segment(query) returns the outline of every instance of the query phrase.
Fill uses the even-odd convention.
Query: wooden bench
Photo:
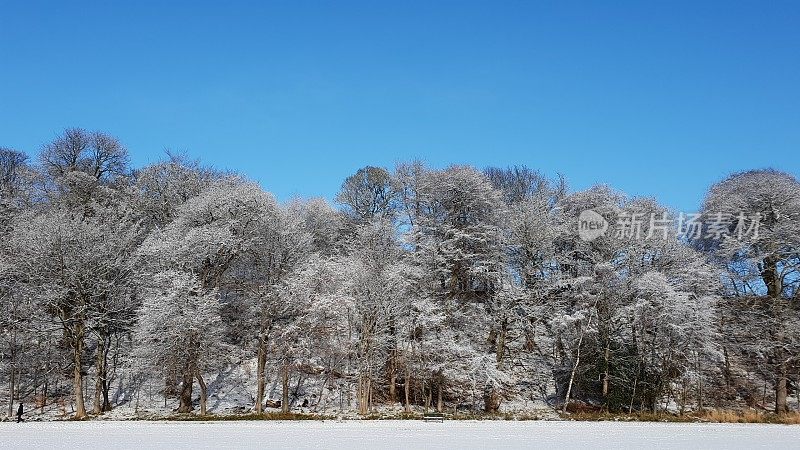
[[[441,413],[425,413],[423,416],[423,421],[426,422],[443,422],[444,420],[444,415]]]

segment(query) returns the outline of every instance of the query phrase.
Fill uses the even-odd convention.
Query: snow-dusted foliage
[[[143,288],[143,301],[138,313],[138,323],[133,335],[136,344],[132,353],[135,367],[149,374],[156,374],[165,379],[180,379],[180,412],[192,411],[192,380],[197,379],[201,392],[200,401],[201,413],[205,415],[207,402],[207,385],[203,378],[205,374],[224,367],[235,349],[225,343],[225,331],[220,314],[219,296],[216,289],[205,289],[202,282],[194,274],[173,270],[166,270],[155,275],[149,285]]]
[[[567,411],[573,402],[614,411],[695,409],[708,405],[750,405],[788,411],[798,372],[798,250],[800,191],[793,176],[775,171],[745,172],[711,187],[703,210],[704,217],[760,214],[760,233],[739,236],[742,223],[728,221],[719,240],[686,236],[653,220],[637,222],[636,236],[611,230],[587,240],[579,231],[579,219],[586,211],[611,224],[637,217],[665,218],[672,213],[653,199],[631,198],[604,185],[570,193],[562,179],[554,182],[525,167],[479,170],[465,165],[432,170],[417,162],[399,165],[393,170],[367,166],[345,180],[335,206],[323,199],[293,200],[281,205],[258,184],[177,156],[131,172],[126,151],[116,138],[100,133],[71,128],[43,148],[38,168],[19,152],[0,148],[0,367],[9,402],[55,403],[77,417],[106,412],[156,390],[167,407],[179,412],[216,412],[222,393],[236,390],[239,410],[261,412],[268,408],[353,411],[365,415],[379,408],[473,409],[493,412],[547,405]],[[764,401],[766,389],[774,391],[774,400]]]

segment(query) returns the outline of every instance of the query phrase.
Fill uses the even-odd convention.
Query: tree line
[[[572,402],[616,412],[752,407],[788,413],[791,394],[797,395],[800,369],[800,185],[793,175],[770,169],[736,173],[709,187],[693,233],[656,224],[677,214],[651,198],[632,197],[603,185],[572,192],[563,179],[552,180],[524,166],[478,169],[460,164],[438,170],[417,162],[402,163],[391,169],[366,166],[344,180],[334,206],[324,199],[297,199],[282,203],[241,174],[216,170],[178,154],[144,167],[132,168],[124,144],[106,133],[71,128],[41,147],[37,157],[0,147],[0,342],[9,416],[16,401],[36,401],[39,406],[70,396],[76,418],[103,413],[124,402],[148,380],[159,379],[164,397],[174,399],[178,411],[207,413],[210,381],[232,366],[253,365],[255,380],[249,410],[264,412],[269,377],[279,380],[283,411],[297,404],[298,384],[325,386],[314,402],[321,403],[326,392],[346,392],[347,405],[365,415],[381,405],[499,411],[504,402],[541,401],[566,411]],[[580,216],[590,210],[612,226],[604,235],[589,239],[581,235]],[[624,223],[636,225],[636,234],[614,227]]]

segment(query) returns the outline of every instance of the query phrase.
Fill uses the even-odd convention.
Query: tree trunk
[[[500,400],[500,396],[495,387],[487,384],[484,389],[484,412],[492,414],[499,412]]]
[[[358,391],[359,413],[363,415],[367,414],[369,410],[369,393],[370,385],[369,378],[366,374],[362,374],[359,379]]]
[[[723,350],[724,364],[723,373],[725,382],[726,390],[727,394],[731,389],[732,374],[730,360],[727,346],[723,346]]]
[[[81,419],[86,417],[86,412],[83,393],[82,362],[82,358],[84,343],[84,324],[80,320],[72,326],[72,331],[73,363],[74,367],[73,372],[73,388],[75,399],[75,419]]]
[[[610,340],[606,339],[604,351],[604,369],[603,378],[602,395],[606,403],[607,408],[607,399],[609,391],[609,379],[610,351]]]
[[[789,411],[787,403],[787,384],[788,376],[785,363],[780,364],[776,379],[775,396],[775,414],[784,414]]]
[[[794,386],[797,405],[798,411],[796,412],[800,413],[800,376],[798,376],[795,380]]]
[[[590,327],[593,316],[592,318],[591,312],[590,315],[585,326],[581,326],[580,330],[579,339],[577,344],[576,357],[571,373],[562,409],[562,413],[566,413],[570,398],[572,389],[576,373],[579,366],[581,355],[581,349],[585,331]],[[594,302],[593,308],[596,310],[599,299]]]
[[[762,279],[767,287],[767,296],[778,299],[783,291],[782,279],[778,271],[777,265],[778,261],[776,257],[772,256],[769,256],[763,260],[763,269],[761,273]]]
[[[581,348],[584,335],[583,329],[580,334],[579,340],[577,346],[576,357],[570,376],[562,410],[562,413],[566,413],[569,402],[574,381],[576,373],[580,363]]]
[[[443,399],[442,388],[442,384],[441,379],[438,384],[437,401],[437,412],[441,413],[443,409]]]
[[[405,413],[411,413],[410,396],[410,388],[411,376],[409,367],[406,365],[405,379],[404,382],[405,406]]]
[[[776,365],[775,396],[775,414],[784,414],[788,412],[787,397],[787,390],[788,370],[785,351],[783,346],[786,341],[785,337],[784,320],[784,305],[782,300],[777,295],[774,299],[773,313],[777,322],[774,336],[777,347],[775,353]]]
[[[102,410],[104,413],[112,410],[110,398],[111,381],[109,378],[109,352],[111,348],[111,340],[110,336],[106,336],[106,344],[104,348],[103,360],[104,360],[103,366],[102,391],[103,401],[102,406]],[[115,372],[117,365],[116,357],[118,356],[119,345],[118,347],[119,342],[117,340],[117,347],[115,351],[115,356],[113,369]]]
[[[430,393],[431,389],[432,388],[428,387],[427,392],[425,386],[429,383],[425,382],[424,381],[422,388],[423,400],[424,408],[424,412],[427,413],[430,406],[431,401],[431,397]]]
[[[10,372],[9,381],[9,398],[8,417],[10,418],[14,416],[15,384],[15,373],[13,366]]]
[[[388,381],[389,385],[388,400],[392,407],[397,401],[396,382],[397,384],[397,361],[398,357],[397,342],[397,334],[395,317],[392,315],[389,320],[389,334],[390,338],[389,355],[389,360],[387,365],[388,371]]]
[[[289,368],[287,363],[283,368],[282,391],[282,402],[281,406],[284,413],[288,413],[290,409],[289,400]]]
[[[198,382],[200,389],[200,410],[201,408],[200,415],[205,416],[207,412],[207,386],[203,379],[203,377],[198,370],[196,373],[196,378]]]
[[[265,385],[266,381],[265,376],[266,358],[267,354],[266,341],[263,337],[260,340],[258,351],[257,374],[257,392],[255,410],[257,414],[263,413],[263,406],[265,391]]]
[[[44,409],[47,405],[48,401],[48,392],[49,383],[48,378],[46,373],[44,377],[44,382],[42,394],[41,410],[44,411]]]
[[[397,361],[396,351],[392,351],[390,356],[389,367],[389,401],[391,405],[394,405],[397,401],[396,387],[397,379],[397,374],[396,359]]]
[[[106,378],[103,382],[102,390],[103,398],[102,412],[106,412],[112,409],[109,395],[110,385],[109,381]]]
[[[95,386],[93,406],[93,414],[97,415],[104,411],[102,399],[106,376],[106,352],[105,347],[106,343],[105,336],[101,334],[98,338],[98,343],[96,351],[95,364]]]
[[[635,401],[637,386],[638,386],[639,372],[641,370],[637,362],[637,369],[636,374],[634,378],[631,396],[630,399],[628,410],[628,414],[631,414],[632,412],[633,405]]]
[[[508,328],[508,320],[504,318],[501,324],[501,328],[496,346],[496,357],[497,367],[500,368],[502,362],[504,357],[506,345],[507,336]]]
[[[187,370],[182,376],[182,382],[180,394],[180,401],[178,411],[180,413],[187,413],[193,411],[192,398],[193,378],[194,378],[193,374]]]
[[[16,337],[17,335],[16,328],[12,328],[11,333],[10,345],[9,378],[9,396],[8,417],[10,418],[14,416],[14,405],[16,390],[16,365],[17,360]]]

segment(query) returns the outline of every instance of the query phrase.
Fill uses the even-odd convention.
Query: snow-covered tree
[[[736,174],[710,188],[700,218],[705,228],[678,229],[674,213],[653,199],[632,197],[602,185],[568,193],[564,180],[552,181],[525,166],[479,170],[465,165],[432,170],[419,162],[399,163],[393,172],[367,165],[344,181],[335,209],[326,199],[294,199],[282,204],[257,184],[233,173],[216,170],[180,155],[131,171],[126,150],[118,139],[100,132],[69,128],[43,147],[36,167],[21,152],[0,148],[0,309],[0,368],[10,407],[19,400],[43,403],[68,393],[61,386],[68,380],[75,417],[103,413],[127,397],[129,379],[165,381],[165,396],[178,396],[178,411],[191,411],[199,385],[201,414],[209,411],[208,397],[237,383],[249,392],[255,412],[262,413],[272,392],[280,392],[282,408],[324,409],[339,394],[339,406],[367,414],[384,405],[418,408],[470,408],[496,414],[517,400],[545,401],[566,411],[581,401],[614,411],[702,408],[710,403],[767,407],[763,392],[773,388],[776,412],[787,412],[800,360],[797,299],[800,294],[800,185],[793,175],[767,169]],[[588,238],[578,220],[587,215],[609,227]]]
[[[207,411],[208,385],[204,377],[208,372],[224,366],[230,355],[231,347],[224,342],[224,329],[220,313],[218,293],[215,289],[208,290],[197,276],[190,273],[173,270],[168,270],[154,275],[151,285],[145,288],[134,337],[137,344],[134,353],[136,364],[151,374],[158,373],[165,377],[176,376],[180,379],[180,403],[177,412],[188,412],[193,410],[192,386],[195,379],[200,387],[200,414],[205,415]]]
[[[134,185],[137,191],[136,200],[136,208],[142,216],[144,222],[152,226],[163,227],[176,218],[179,208],[192,198],[197,196],[215,182],[225,178],[229,175],[204,167],[197,161],[192,160],[183,155],[168,154],[167,159],[145,167],[134,172]]]
[[[420,180],[419,192],[421,205],[421,216],[417,217],[412,239],[420,248],[421,256],[443,288],[441,293],[450,298],[467,299],[473,297],[482,298],[491,295],[497,281],[502,275],[505,261],[504,232],[505,209],[500,192],[496,190],[485,176],[471,167],[455,166],[442,171],[429,171]]]
[[[21,216],[16,223],[11,245],[15,256],[13,263],[20,276],[20,287],[36,298],[40,305],[63,331],[65,341],[71,353],[76,413],[76,417],[83,417],[86,413],[83,396],[83,373],[87,339],[93,335],[102,336],[101,342],[110,333],[129,324],[132,298],[129,289],[134,263],[131,252],[140,237],[137,223],[126,220],[123,212],[116,210],[97,210],[98,215],[87,217],[68,211],[54,210],[46,213]],[[98,386],[103,386],[105,410],[108,408],[104,349],[101,345],[97,352],[97,370]]]
[[[368,166],[359,170],[345,180],[337,197],[337,201],[346,207],[347,212],[355,219],[361,221],[369,221],[375,218],[391,218],[394,212],[394,203],[396,194],[390,173],[384,168]]]
[[[800,279],[800,189],[800,182],[792,175],[774,170],[758,170],[734,174],[710,188],[703,206],[703,215],[706,228],[702,237],[706,245],[725,261],[733,272],[744,275],[743,282],[747,281],[747,274],[753,272],[759,274],[765,292],[757,288],[742,285],[736,289],[748,292],[763,292],[772,298],[795,293]]]
[[[706,228],[701,240],[704,247],[712,251],[729,270],[734,292],[741,292],[767,295],[760,301],[771,304],[766,310],[773,314],[768,321],[772,344],[769,351],[774,362],[775,411],[782,414],[787,411],[787,388],[790,364],[797,359],[785,349],[791,347],[791,334],[786,327],[792,304],[785,297],[797,296],[800,279],[800,182],[792,175],[774,170],[757,170],[734,174],[711,187],[703,206]],[[761,282],[754,286],[750,284],[754,279]]]

